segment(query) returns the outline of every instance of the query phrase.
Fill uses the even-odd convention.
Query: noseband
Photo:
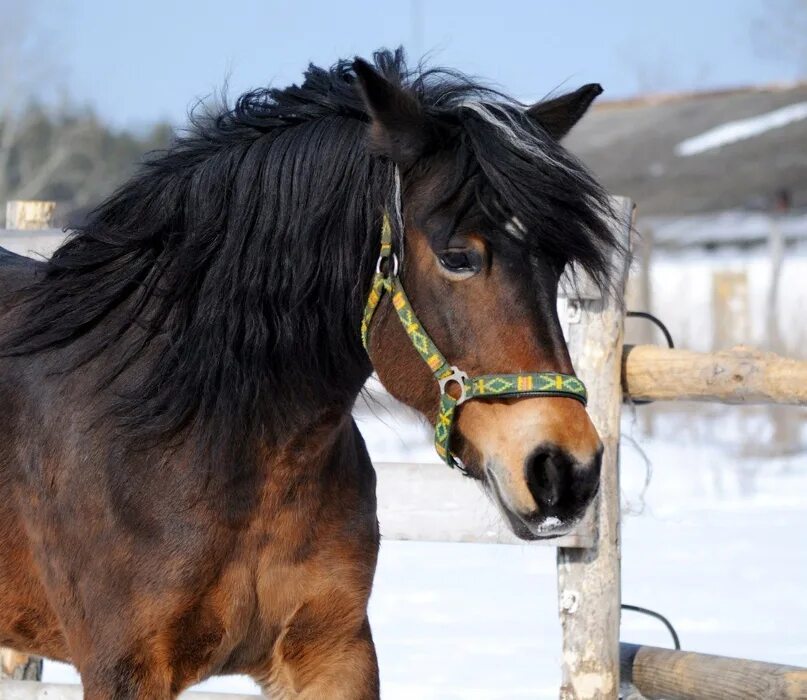
[[[382,227],[380,254],[362,319],[361,330],[363,346],[368,349],[370,322],[385,292],[391,295],[394,308],[411,342],[438,382],[440,393],[440,402],[434,441],[436,452],[447,465],[465,472],[464,466],[450,452],[451,435],[457,407],[470,399],[537,396],[573,398],[586,405],[587,393],[583,382],[575,376],[553,372],[482,375],[470,378],[465,372],[450,364],[427,334],[412,308],[400,280],[398,258],[392,248],[392,232],[389,216],[385,210]],[[459,398],[454,398],[447,390],[454,383],[459,391]]]

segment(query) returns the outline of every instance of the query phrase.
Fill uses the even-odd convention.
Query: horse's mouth
[[[551,515],[534,515],[528,518],[522,516],[512,510],[508,505],[502,493],[494,471],[486,467],[484,482],[486,491],[494,502],[513,533],[520,539],[528,541],[555,539],[569,534],[585,512],[586,507],[582,508],[581,513],[570,520],[563,520]]]

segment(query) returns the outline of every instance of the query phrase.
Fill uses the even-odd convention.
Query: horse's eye
[[[450,272],[457,273],[474,273],[480,271],[482,264],[481,256],[477,251],[465,249],[449,249],[442,252],[439,256],[439,260],[442,266]]]

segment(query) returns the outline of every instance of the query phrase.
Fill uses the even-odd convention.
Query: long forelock
[[[460,108],[465,116],[462,123],[476,162],[483,175],[484,184],[478,191],[480,203],[490,223],[529,254],[548,255],[557,260],[576,264],[574,269],[583,269],[604,292],[614,291],[613,261],[621,249],[613,234],[610,223],[613,213],[607,193],[581,162],[512,103],[490,104],[466,101]]]
[[[525,118],[518,113],[524,108],[516,103],[492,103],[475,100],[465,100],[458,105],[459,109],[468,109],[498,132],[501,138],[515,151],[523,153],[527,158],[543,161],[552,166],[574,174],[574,170],[570,167],[570,163],[557,159],[547,145],[545,140],[537,137],[535,132],[536,126],[532,125],[532,129],[528,128]]]
[[[614,292],[614,262],[624,251],[614,236],[610,224],[613,213],[607,193],[581,162],[527,114],[525,105],[476,80],[452,71],[438,70],[409,73],[402,62],[386,63],[387,77],[392,73],[398,82],[411,90],[434,117],[460,126],[466,136],[465,141],[472,151],[472,165],[465,164],[447,186],[457,192],[463,186],[462,177],[483,181],[475,190],[488,222],[523,248],[526,254],[546,255],[575,264],[574,270],[583,270],[606,293]]]

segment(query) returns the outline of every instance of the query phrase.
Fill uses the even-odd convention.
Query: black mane
[[[136,435],[176,435],[195,428],[204,442],[240,441],[258,433],[272,440],[324,402],[349,408],[371,368],[359,339],[360,317],[378,249],[381,212],[393,204],[394,174],[392,162],[369,153],[365,145],[368,117],[349,61],[340,61],[329,70],[310,66],[301,86],[255,90],[240,97],[233,108],[207,109],[192,116],[190,128],[168,150],[151,155],[138,174],[98,207],[54,254],[42,279],[24,292],[18,306],[25,319],[0,338],[0,353],[7,356],[49,351],[52,363],[64,372],[95,358],[110,370],[104,380],[116,389],[115,412]],[[524,222],[546,220],[547,226],[522,242],[531,252],[577,261],[598,280],[607,284],[609,252],[615,244],[604,222],[606,197],[580,164],[536,126],[527,125],[515,106],[471,79],[448,71],[408,72],[400,51],[376,53],[375,66],[388,80],[409,87],[424,107],[462,127],[476,175],[485,179],[479,191],[491,216],[514,215]],[[510,127],[517,127],[519,138],[533,141],[546,158],[527,159]],[[499,126],[464,104],[500,102],[491,112],[501,118]]]

